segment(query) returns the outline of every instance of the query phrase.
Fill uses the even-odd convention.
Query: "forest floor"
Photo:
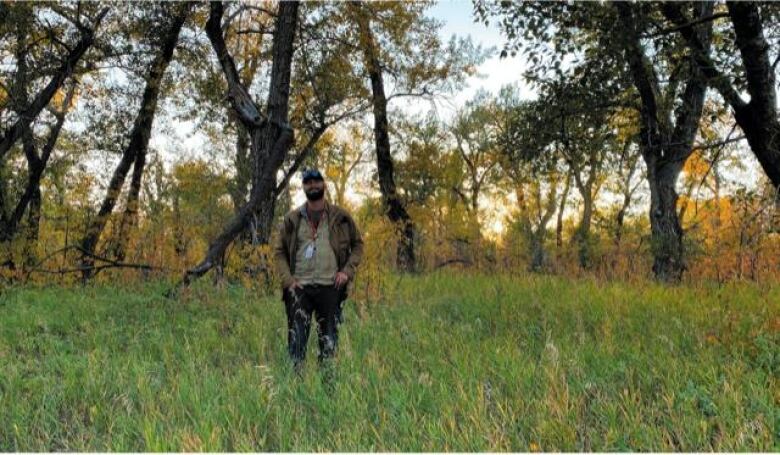
[[[780,450],[780,284],[767,288],[752,284],[668,287],[647,283],[606,283],[541,276],[518,277],[478,275],[451,272],[397,279],[380,301],[369,304],[347,301],[336,362],[318,368],[314,327],[303,375],[297,377],[287,361],[285,316],[280,298],[237,287],[213,288],[204,280],[176,301],[161,297],[165,285],[10,288],[0,294],[0,451],[568,451],[776,451]]]

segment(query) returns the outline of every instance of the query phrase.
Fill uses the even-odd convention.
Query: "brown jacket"
[[[363,242],[359,231],[352,217],[342,208],[326,201],[325,206],[328,222],[330,243],[335,253],[339,270],[348,275],[350,285],[354,280],[356,269],[362,257],[363,251]],[[300,223],[303,218],[299,207],[287,213],[279,228],[279,234],[274,247],[274,262],[277,274],[280,279],[283,289],[287,289],[294,281],[296,251],[297,247],[296,236]]]

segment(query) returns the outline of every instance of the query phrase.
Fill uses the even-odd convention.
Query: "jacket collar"
[[[330,225],[334,221],[332,217],[336,215],[332,209],[331,211],[332,205],[325,199],[324,210],[326,214]],[[307,207],[307,202],[304,202],[298,209],[299,215],[304,219],[308,220]]]

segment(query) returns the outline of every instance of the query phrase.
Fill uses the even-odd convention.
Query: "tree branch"
[[[729,16],[729,14],[725,12],[717,13],[691,21],[679,24],[673,27],[663,29],[657,32],[649,34],[645,34],[639,35],[643,38],[653,38],[677,32],[685,28],[689,28],[707,22],[714,21],[721,18],[725,18]]]
[[[301,151],[297,155],[293,163],[287,171],[282,179],[276,187],[273,194],[279,194],[289,183],[289,181],[302,164],[312,153],[316,144],[329,126],[324,124],[319,126],[311,136]]]
[[[83,29],[81,38],[72,51],[67,56],[45,88],[41,90],[27,108],[19,114],[19,118],[14,125],[7,129],[0,142],[0,163],[13,145],[30,126],[33,121],[49,102],[65,81],[73,72],[77,63],[94,42],[94,33],[102,20],[108,12],[108,8],[104,8],[95,20],[94,29]]]
[[[675,29],[683,36],[692,52],[694,60],[708,81],[723,97],[735,110],[743,109],[746,104],[731,83],[728,77],[719,71],[709,55],[709,46],[705,46],[701,41],[685,16],[679,3],[673,2],[662,2],[662,10],[665,16],[672,22],[680,25]]]
[[[219,61],[229,87],[227,96],[242,123],[249,128],[262,128],[267,120],[247,91],[240,82],[240,77],[233,58],[228,51],[220,24],[224,10],[221,1],[211,1],[210,6],[210,14],[206,26],[206,32]]]

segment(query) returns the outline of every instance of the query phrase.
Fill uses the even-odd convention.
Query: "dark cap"
[[[303,184],[310,180],[317,180],[324,181],[323,177],[318,169],[314,168],[310,168],[302,171],[302,178]]]

